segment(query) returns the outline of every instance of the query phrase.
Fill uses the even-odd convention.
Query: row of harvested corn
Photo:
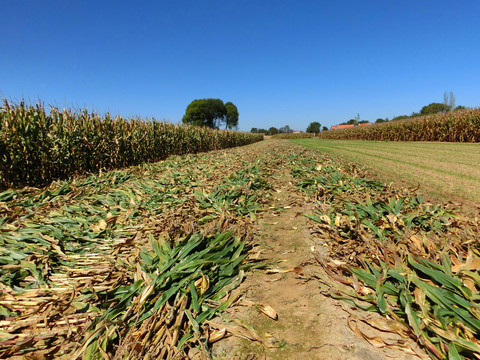
[[[257,252],[248,245],[253,236],[252,227],[257,215],[270,198],[272,176],[270,169],[283,158],[265,153],[265,147],[251,148],[174,157],[160,162],[56,182],[43,189],[11,189],[0,193],[0,359],[12,357],[34,359],[183,359],[201,347],[208,353],[206,346],[229,334],[253,333],[247,327],[214,317],[239,299],[240,293],[234,289],[243,281],[244,271],[262,264],[247,257],[247,251]]]
[[[371,316],[350,313],[347,323],[354,332],[375,346],[396,348],[424,359],[480,359],[480,277],[478,273],[480,266],[479,233],[478,218],[455,213],[450,205],[446,207],[429,203],[413,189],[396,188],[365,178],[363,170],[353,165],[343,166],[333,161],[297,157],[292,163],[292,175],[297,178],[297,185],[314,199],[315,210],[305,216],[314,221],[313,232],[323,239],[329,250],[329,261],[320,260],[327,274],[338,282],[327,282],[331,287],[323,293],[336,299],[341,299],[360,309],[377,312],[389,318],[379,328]],[[362,322],[365,330],[367,325],[381,330],[385,336],[371,336],[371,332],[362,330],[356,324]],[[318,272],[315,276],[323,283],[327,280]],[[417,345],[421,346],[429,356],[419,350]],[[393,334],[400,336],[400,340],[394,340]],[[417,344],[411,343],[409,338],[415,340]]]
[[[18,106],[5,100],[0,110],[0,188],[15,187],[26,185],[44,185],[55,179],[67,178],[76,174],[123,167],[162,160],[171,155],[201,152],[244,145],[262,140],[264,135],[227,131],[221,131],[204,128],[174,125],[169,123],[139,119],[125,119],[120,117],[102,116],[87,110],[76,112],[52,108],[48,111],[41,105],[27,105],[22,101]]]
[[[319,133],[318,137],[326,139],[363,140],[386,141],[430,141],[453,142],[480,142],[480,108],[472,109],[459,110],[446,113],[441,113],[384,123],[377,124],[367,127],[357,127]]]

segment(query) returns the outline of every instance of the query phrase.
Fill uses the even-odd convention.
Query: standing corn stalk
[[[223,131],[187,126],[180,126],[167,123],[140,119],[124,119],[120,117],[113,118],[108,114],[101,116],[95,113],[90,113],[86,110],[76,113],[51,107],[48,113],[41,105],[27,106],[23,101],[18,105],[12,105],[5,99],[0,111],[0,188],[19,187],[24,185],[43,186],[55,179],[64,179],[76,174],[95,172],[100,170],[119,168],[162,160],[169,156],[209,151],[249,144],[264,139],[261,135],[228,131]]]

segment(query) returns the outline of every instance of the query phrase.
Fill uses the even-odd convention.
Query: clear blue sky
[[[60,107],[89,108],[101,113],[108,112],[128,117],[139,116],[180,123],[186,107],[192,100],[200,98],[218,98],[235,103],[240,112],[239,129],[280,127],[288,124],[292,129],[303,130],[314,120],[328,127],[359,115],[363,121],[409,114],[432,102],[443,102],[444,91],[453,91],[459,106],[480,107],[480,0],[364,0],[286,0],[192,1],[54,0],[50,1],[2,0],[1,4],[0,39],[0,96],[17,102],[23,98],[31,102],[41,101]]]

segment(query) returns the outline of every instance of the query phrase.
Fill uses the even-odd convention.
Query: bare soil
[[[382,338],[389,342],[408,342],[412,340],[384,333],[367,325],[373,319],[376,324],[389,321],[378,314],[362,312],[351,307],[341,300],[335,300],[327,295],[333,284],[325,274],[319,262],[326,258],[327,252],[324,240],[311,234],[307,218],[303,214],[309,211],[312,205],[309,201],[295,186],[286,164],[277,167],[274,177],[277,181],[270,209],[261,216],[255,230],[255,243],[262,248],[261,257],[270,266],[270,270],[259,270],[249,273],[241,288],[244,292],[241,304],[255,306],[234,306],[227,311],[227,316],[241,320],[251,325],[260,337],[259,341],[252,341],[235,336],[223,339],[213,345],[214,359],[252,360],[257,359],[415,359],[419,357],[394,347],[382,347]],[[259,310],[263,306],[269,306],[276,311],[278,317],[275,321]],[[428,358],[412,341],[411,345],[421,355]],[[259,150],[268,152],[268,146],[259,146]],[[366,340],[360,333],[364,334],[370,341]],[[352,331],[357,327],[358,333]]]

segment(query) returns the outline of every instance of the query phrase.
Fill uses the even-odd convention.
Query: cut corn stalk
[[[362,170],[353,165],[339,166],[331,160],[318,167],[318,160],[302,160],[298,162],[291,174],[298,178],[297,186],[314,198],[316,210],[306,215],[313,223],[313,231],[322,235],[327,240],[331,261],[320,261],[331,278],[347,286],[334,285],[334,290],[325,293],[367,311],[376,311],[409,327],[411,336],[434,358],[480,358],[480,278],[475,271],[480,263],[478,241],[480,237],[478,222],[454,214],[445,207],[429,204],[413,190],[392,188],[366,179]],[[390,346],[381,339],[364,337],[376,346]],[[352,319],[349,324],[353,331],[363,336]],[[351,277],[344,277],[347,270],[351,273]]]

